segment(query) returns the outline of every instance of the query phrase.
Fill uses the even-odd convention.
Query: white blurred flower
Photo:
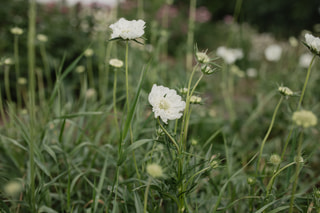
[[[320,54],[320,39],[319,37],[315,37],[312,35],[308,33],[306,34],[305,35],[306,44],[312,52],[316,54]]]
[[[94,53],[94,51],[90,48],[89,48],[84,51],[84,55],[87,57],[91,57]]]
[[[148,174],[154,178],[158,178],[163,176],[163,171],[161,166],[155,163],[150,163],[152,164],[148,164],[146,168]]]
[[[23,34],[23,29],[22,29],[18,27],[14,27],[10,29],[10,32],[15,35],[19,35]]]
[[[19,77],[18,80],[18,84],[21,85],[26,85],[27,83],[27,79],[23,77]]]
[[[44,43],[48,41],[48,37],[46,35],[42,34],[38,34],[37,36],[37,40]]]
[[[200,104],[202,100],[202,98],[198,96],[194,96],[194,95],[190,97],[190,103],[195,104]]]
[[[246,71],[247,76],[251,78],[253,78],[257,77],[257,70],[254,68],[248,68]]]
[[[302,110],[294,112],[292,116],[292,120],[297,124],[295,125],[301,126],[305,128],[312,126],[315,126],[317,123],[317,118],[313,112],[305,110]]]
[[[227,64],[233,64],[236,60],[244,58],[243,57],[243,53],[242,49],[237,49],[227,48],[223,46],[219,47],[218,46],[217,52],[216,52],[218,56],[222,58]]]
[[[94,88],[90,88],[86,91],[85,96],[88,100],[89,99],[95,98],[97,94],[96,90]]]
[[[312,60],[313,57],[314,56],[309,53],[305,53],[301,55],[299,59],[299,66],[303,67],[304,68],[308,68]]]
[[[110,58],[109,63],[110,65],[116,68],[121,68],[123,65],[123,61],[115,58],[111,59]]]
[[[84,72],[85,71],[85,67],[82,65],[80,65],[76,67],[75,70],[78,74],[79,72],[79,74]]]
[[[11,196],[15,196],[23,190],[23,186],[21,182],[19,181],[11,181],[7,183],[4,187],[4,191],[7,195]]]
[[[289,42],[292,47],[297,47],[299,43],[297,39],[293,36],[289,37]]]
[[[6,65],[10,65],[14,64],[14,61],[10,58],[6,58],[4,61],[5,66]]]
[[[149,94],[148,98],[149,102],[152,106],[152,110],[155,114],[155,118],[160,117],[165,124],[169,120],[174,120],[179,119],[182,115],[181,110],[182,112],[185,108],[186,103],[182,100],[181,96],[177,95],[176,91],[163,86],[158,86],[154,84],[150,93]]]
[[[266,48],[264,54],[265,52],[265,56],[268,61],[279,61],[281,57],[282,52],[282,48],[279,45],[273,44],[271,45],[270,45]]]
[[[112,30],[111,39],[117,38],[121,38],[125,40],[137,39],[137,38],[141,37],[144,33],[145,23],[143,20],[139,19],[140,20],[135,20],[129,21],[124,18],[120,18],[116,23],[112,24],[109,26]]]

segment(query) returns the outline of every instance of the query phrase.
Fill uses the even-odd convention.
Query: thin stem
[[[128,41],[126,41],[126,45],[125,60],[125,75],[126,91],[126,100],[127,110],[127,114],[129,114],[130,107],[129,102],[129,87],[128,72]]]
[[[190,0],[189,13],[188,29],[187,40],[187,45],[186,64],[186,69],[187,71],[191,70],[192,64],[192,48],[194,40],[194,32],[195,24],[196,6],[196,0]]]
[[[31,192],[30,194],[31,198],[30,200],[31,212],[37,212],[36,208],[35,191],[35,171],[34,150],[35,144],[34,144],[36,136],[35,135],[35,120],[36,122],[35,113],[35,46],[34,42],[36,29],[36,0],[31,0],[29,4],[29,15],[28,38],[28,59],[29,81],[29,94],[30,96],[29,101],[30,123],[30,130],[29,153],[30,175],[30,186]]]
[[[44,71],[46,79],[48,84],[48,88],[51,89],[52,87],[52,80],[50,70],[50,68],[46,52],[45,45],[42,41],[40,44],[40,52],[42,59],[44,67]]]
[[[90,88],[94,88],[94,78],[92,64],[92,56],[88,56],[90,57],[87,57],[87,66],[88,74],[89,86]]]
[[[151,182],[151,178],[149,177],[147,185],[144,196],[144,213],[147,213],[147,206],[148,194],[150,187]]]
[[[304,96],[305,92],[309,79],[311,71],[311,68],[314,61],[316,57],[316,55],[314,55],[309,65],[306,78],[304,84],[302,92],[300,98],[299,103],[297,109],[298,110],[300,109]]]
[[[116,103],[116,99],[117,83],[117,72],[119,71],[115,70],[114,77],[113,93],[113,104],[114,118],[117,131],[117,133],[120,139],[120,128],[118,122],[118,116]]]
[[[5,65],[4,76],[4,83],[5,87],[6,97],[8,101],[8,102],[12,102],[11,94],[10,89],[10,81],[9,77],[10,65]]]
[[[275,121],[276,115],[281,104],[283,100],[283,96],[282,95],[275,109],[273,114],[272,119],[267,132],[261,144],[260,150],[257,163],[256,168],[256,174],[258,174],[260,162],[262,153],[263,153],[263,149],[266,142],[270,134],[273,127]]]
[[[20,70],[19,53],[19,36],[17,35],[15,35],[14,40],[14,56],[16,77],[16,86],[17,104],[17,108],[20,109],[21,107],[21,98],[19,89],[19,85],[18,80],[20,76]]]
[[[292,190],[291,198],[290,200],[290,204],[289,213],[292,213],[293,211],[294,202],[296,189],[297,187],[298,179],[300,171],[301,164],[300,160],[301,156],[302,143],[303,137],[303,132],[301,132],[300,135],[298,144],[297,155],[295,160],[296,162],[296,169],[294,179]]]
[[[159,118],[157,119],[160,126],[160,127],[170,139],[172,141],[176,148],[179,153],[179,149],[180,150],[178,145],[174,138],[171,136],[163,126],[160,121]]]

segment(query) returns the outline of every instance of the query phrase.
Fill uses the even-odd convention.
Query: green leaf
[[[129,153],[133,151],[141,146],[145,144],[153,141],[153,139],[143,139],[136,141],[129,146],[127,148],[127,152],[129,152]]]
[[[3,213],[10,213],[10,211],[7,205],[1,200],[0,201],[0,212]]]
[[[132,192],[134,193],[134,200],[135,204],[136,212],[143,212],[144,210],[143,211],[143,206],[139,198],[139,196],[136,191]]]

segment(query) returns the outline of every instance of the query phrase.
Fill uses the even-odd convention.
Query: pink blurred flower
[[[167,16],[168,16],[169,20],[176,17],[178,15],[178,11],[177,7],[169,5],[163,5],[158,11],[156,15],[157,19],[160,20],[164,17]]]
[[[227,24],[232,24],[233,22],[233,16],[231,15],[226,15],[224,18],[224,23]]]
[[[211,12],[205,7],[203,6],[200,7],[196,9],[196,14],[195,21],[200,23],[204,23],[210,21],[210,20],[212,16]]]

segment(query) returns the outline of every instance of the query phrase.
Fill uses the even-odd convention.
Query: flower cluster
[[[312,35],[307,33],[306,35],[305,33],[305,40],[306,40],[304,44],[309,48],[311,52],[317,55],[320,55],[320,39],[319,37],[315,37]]]
[[[23,34],[23,29],[22,29],[18,27],[13,27],[15,28],[11,28],[10,31],[13,35],[19,35]]]
[[[236,60],[244,58],[243,57],[243,51],[240,49],[235,49],[229,48],[222,46],[220,47],[218,47],[216,54],[220,57],[228,64],[233,64]]]
[[[152,106],[152,110],[155,114],[155,118],[160,117],[165,124],[169,120],[174,120],[179,119],[182,115],[181,110],[182,112],[185,108],[186,103],[182,100],[181,96],[179,96],[175,90],[162,86],[158,86],[154,84],[150,93],[149,94],[148,98],[149,102]]]
[[[305,128],[309,127],[314,126],[317,124],[317,118],[314,114],[313,112],[305,110],[301,110],[293,113],[292,120],[297,124],[295,125],[301,126]]]
[[[278,90],[280,93],[281,94],[285,96],[292,96],[293,94],[292,90],[290,88],[282,86],[281,85],[278,89]]]
[[[139,38],[144,34],[145,22],[142,20],[135,20],[129,21],[124,18],[120,18],[116,23],[112,24],[109,26],[112,30],[111,39],[122,38],[120,39],[129,40],[133,40]]]

